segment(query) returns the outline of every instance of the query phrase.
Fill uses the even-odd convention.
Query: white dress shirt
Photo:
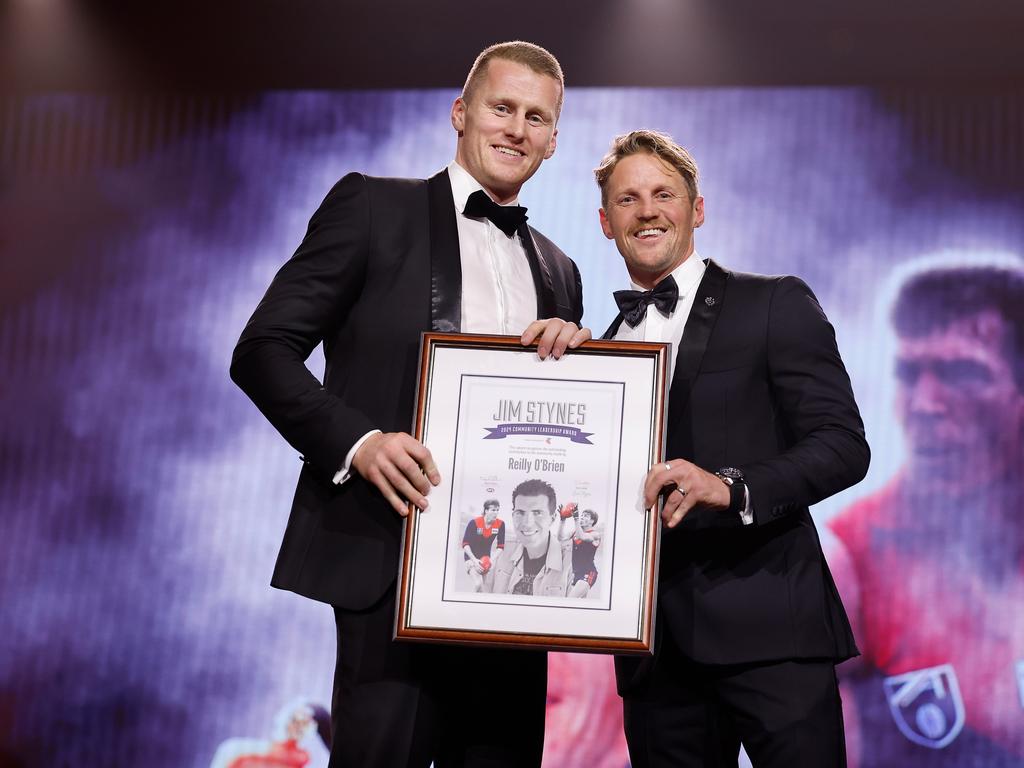
[[[447,167],[453,196],[458,232],[462,278],[461,293],[461,331],[467,333],[511,334],[519,336],[537,317],[537,293],[527,255],[518,235],[508,236],[489,220],[470,218],[462,214],[469,196],[483,186],[454,160]],[[381,430],[372,430],[355,442],[347,454],[342,466],[332,480],[339,485],[349,478],[352,458],[366,440]],[[518,205],[517,198],[506,205]]]
[[[462,273],[461,331],[465,333],[490,333],[520,335],[537,317],[537,293],[527,255],[518,235],[508,236],[489,220],[470,218],[462,214],[469,196],[483,187],[454,160],[448,167],[456,213]],[[516,199],[507,205],[519,204]]]
[[[707,267],[696,250],[671,272],[677,284],[679,296],[675,310],[666,318],[654,305],[648,306],[646,315],[635,328],[631,328],[624,320],[613,338],[617,340],[632,341],[671,342],[671,358],[669,368],[669,385],[673,377],[678,350],[697,289]],[[632,289],[641,291],[648,290],[631,281]]]

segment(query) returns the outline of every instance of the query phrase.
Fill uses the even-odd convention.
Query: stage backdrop
[[[295,93],[229,97],[24,96],[0,100],[0,392],[3,420],[0,450],[0,766],[204,767],[280,747],[290,725],[315,766],[326,765],[326,751],[304,719],[330,703],[335,634],[330,609],[268,587],[300,460],[227,377],[232,345],[275,271],[297,246],[312,212],[338,177],[351,170],[402,176],[427,176],[452,160],[455,138],[448,116],[454,90],[411,92]],[[961,97],[855,90],[568,90],[556,150],[521,194],[532,222],[577,261],[584,280],[585,322],[599,335],[614,315],[610,293],[628,282],[618,254],[599,229],[593,170],[616,133],[643,126],[667,131],[693,152],[700,166],[708,220],[695,237],[700,254],[733,269],[801,275],[813,288],[834,325],[867,426],[874,462],[865,482],[816,508],[818,524],[897,477],[907,457],[900,422],[893,417],[893,341],[887,320],[894,274],[922,258],[1011,260],[1024,253],[1024,97],[1007,92]],[[1000,596],[963,635],[944,660],[884,662],[861,642],[868,664],[851,673],[847,709],[854,765],[1024,765],[1024,568],[1018,568],[979,594]],[[621,768],[627,761],[609,660],[602,656],[553,657],[546,767]],[[892,582],[871,593],[839,543],[828,539],[841,588],[859,605],[904,590],[905,620],[944,629],[942,585]],[[507,681],[492,669],[476,689],[498,691]],[[917,688],[899,687],[906,673],[920,673]],[[486,694],[470,710],[486,721]],[[920,556],[910,537],[905,557]],[[1020,543],[1023,525],[1007,533]]]

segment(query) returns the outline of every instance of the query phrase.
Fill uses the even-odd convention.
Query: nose
[[[525,114],[517,113],[510,115],[505,124],[505,134],[511,139],[518,141],[522,140],[525,134],[526,119]]]
[[[931,370],[926,368],[910,386],[908,397],[908,408],[911,413],[923,415],[940,415],[946,411],[946,386],[938,376]]]
[[[659,214],[658,208],[651,197],[641,196],[638,201],[636,209],[636,215],[639,219],[648,220],[656,218]]]

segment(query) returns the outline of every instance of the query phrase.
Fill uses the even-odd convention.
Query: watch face
[[[741,470],[731,467],[724,467],[719,469],[716,473],[724,478],[728,478],[732,480],[742,480],[744,476]]]

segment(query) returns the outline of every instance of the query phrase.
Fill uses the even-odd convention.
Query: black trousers
[[[392,641],[395,595],[392,591],[365,612],[334,608],[339,639],[332,708],[333,735],[330,768],[427,768],[433,760],[435,768],[540,768],[543,745],[548,660],[544,652],[488,649]]]
[[[650,674],[624,694],[624,721],[632,768],[736,768],[741,741],[755,768],[846,768],[846,757],[841,704],[833,661],[829,660],[796,660],[759,664],[719,666],[698,664],[682,657],[665,632]]]

